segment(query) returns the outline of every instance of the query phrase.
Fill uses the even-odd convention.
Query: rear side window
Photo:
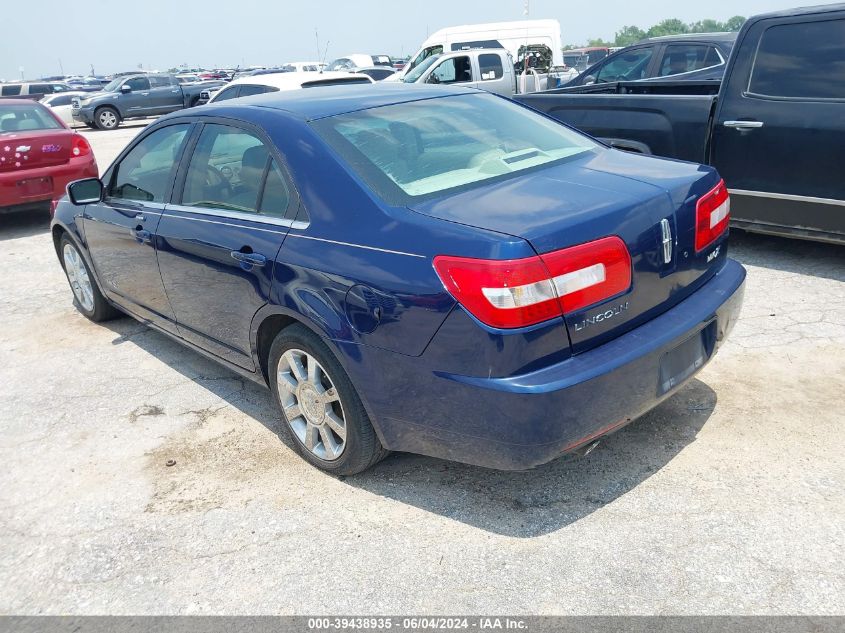
[[[14,84],[12,85],[3,85],[1,90],[0,95],[5,96],[13,96],[20,95],[22,86],[19,84]]]
[[[454,51],[489,48],[502,48],[502,44],[497,40],[485,40],[481,41],[475,41],[459,42],[451,44],[451,50]]]
[[[59,106],[70,105],[73,97],[70,95],[59,95],[61,96],[52,97],[49,102],[49,105],[54,106]]]
[[[259,212],[265,214],[281,218],[286,216],[286,212],[290,204],[290,190],[284,177],[275,160],[271,158],[271,163],[268,171],[259,205]]]
[[[152,88],[170,87],[171,83],[170,77],[166,76],[151,76],[149,79]]]
[[[750,79],[749,92],[757,95],[766,96],[805,99],[845,99],[845,84],[842,80],[845,75],[845,19],[783,24],[768,28],[764,33],[760,43]]]
[[[23,102],[19,105],[0,105],[0,135],[4,132],[13,132],[44,129],[57,129],[62,127],[57,120],[46,111],[43,106],[32,103]]]
[[[495,54],[481,54],[479,57],[479,63],[481,76],[481,80],[493,80],[502,78],[504,72],[500,56]]]
[[[166,193],[171,180],[176,161],[190,124],[179,124],[158,129],[139,142],[120,162],[115,168],[109,189],[109,197],[159,203],[164,203]]]
[[[52,87],[48,84],[29,84],[29,94],[49,94],[53,92]]]
[[[666,47],[659,71],[658,76],[670,76],[703,69],[719,65],[722,61],[715,47],[701,44],[674,44]]]
[[[252,95],[262,94],[266,92],[273,90],[268,87],[260,85],[241,85],[239,95],[239,97],[251,96]]]

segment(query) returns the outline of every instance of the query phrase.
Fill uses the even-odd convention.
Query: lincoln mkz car
[[[357,474],[391,451],[406,451],[500,469],[527,469],[591,444],[667,399],[710,360],[734,324],[742,304],[745,270],[726,256],[730,199],[719,175],[710,167],[629,154],[612,149],[528,108],[484,92],[440,86],[367,85],[331,87],[261,95],[177,113],[158,120],[134,139],[102,177],[73,183],[52,224],[54,243],[80,312],[97,322],[124,312],[271,389],[295,446],[307,461],[334,474]]]

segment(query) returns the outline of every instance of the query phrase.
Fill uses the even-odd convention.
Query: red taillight
[[[538,256],[515,260],[490,260],[445,256],[434,257],[434,267],[445,287],[468,311],[485,324],[499,328],[515,328],[528,326],[577,311],[626,291],[631,286],[631,264],[630,257],[623,241],[615,236],[602,239]]]
[[[72,142],[71,153],[73,157],[79,157],[91,154],[91,147],[87,140],[79,134],[74,134]]]
[[[722,179],[717,186],[698,200],[696,210],[695,250],[699,252],[706,248],[722,235],[727,229],[730,218],[730,201],[728,191]]]

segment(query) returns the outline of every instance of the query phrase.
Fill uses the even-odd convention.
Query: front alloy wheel
[[[339,395],[330,376],[314,357],[299,349],[289,349],[281,357],[277,372],[277,381],[282,409],[293,432],[306,449],[321,460],[334,461],[342,455],[346,445],[346,422]]]
[[[63,255],[64,265],[68,280],[75,297],[80,306],[84,312],[93,312],[94,308],[94,291],[90,277],[81,256],[75,247],[69,243],[65,243],[63,249]]]

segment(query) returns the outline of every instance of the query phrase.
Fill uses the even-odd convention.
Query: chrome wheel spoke
[[[325,426],[320,426],[319,431],[320,435],[327,459],[334,459],[339,452],[339,446],[335,441],[330,429]]]
[[[321,387],[320,380],[320,376],[321,372],[320,368],[315,359],[309,356],[308,359],[308,381],[315,385]]]
[[[286,391],[290,393],[294,393],[296,391],[298,384],[297,380],[289,373],[279,371],[278,376],[278,383],[280,390],[284,389]]]
[[[312,452],[316,450],[319,433],[318,429],[319,428],[310,423],[307,423],[305,431],[305,435],[303,443],[305,444],[306,448]]]
[[[343,420],[332,411],[328,411],[325,420],[327,426],[331,428],[331,430],[335,432],[342,442],[345,441],[346,435],[346,429],[344,420]]]
[[[287,352],[289,366],[291,370],[291,373],[298,382],[301,382],[307,379],[307,373],[303,365],[302,360],[303,355],[301,354],[297,355],[292,352]]]
[[[302,413],[298,404],[294,403],[284,408],[284,412],[288,420],[288,421],[292,421],[302,416]]]

